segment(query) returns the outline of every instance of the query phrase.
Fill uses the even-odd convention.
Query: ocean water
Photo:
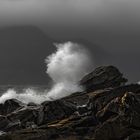
[[[40,92],[38,93],[43,92],[48,88],[46,85],[0,85],[0,96],[7,92],[9,89],[13,89],[14,90],[18,93],[23,93],[26,89],[30,89]]]
[[[45,101],[49,101],[50,100],[47,95],[48,90],[49,90],[46,85],[0,85],[0,103],[4,103],[7,100],[12,99],[16,99],[26,104],[30,103],[31,102],[38,104],[39,104]]]

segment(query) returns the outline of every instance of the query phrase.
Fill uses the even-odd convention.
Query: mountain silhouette
[[[1,28],[0,31],[0,84],[43,84],[47,82],[48,82],[48,78],[45,72],[46,70],[46,66],[44,62],[44,59],[50,54],[54,51],[53,40],[44,33],[43,31],[36,27],[32,26],[12,26],[14,27],[9,27]]]

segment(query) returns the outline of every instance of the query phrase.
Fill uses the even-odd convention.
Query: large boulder
[[[0,104],[0,115],[6,115],[18,109],[24,107],[22,106],[26,105],[16,99],[10,99],[4,102],[5,103]]]
[[[60,120],[64,118],[66,118],[73,114],[75,112],[76,108],[75,108],[66,102],[67,101],[61,100],[55,100],[57,101],[48,102],[44,102],[42,103],[43,109],[43,114],[44,112],[43,117],[43,122],[41,123],[48,123],[53,121]]]
[[[39,118],[41,114],[40,111],[40,106],[36,107],[29,106],[25,106],[25,107],[15,111],[7,115],[7,117],[10,121],[12,123],[19,122],[22,128],[26,128],[26,127],[29,123],[33,123],[38,124],[38,120],[39,122],[38,118]]]
[[[126,83],[127,81],[116,67],[112,66],[102,66],[97,68],[92,72],[83,77],[80,81],[80,85],[84,86],[87,92],[88,91],[92,91],[94,90],[107,88],[112,87],[117,87]]]

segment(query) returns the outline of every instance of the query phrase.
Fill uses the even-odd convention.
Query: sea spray
[[[54,84],[52,88],[48,93],[48,97],[53,99],[57,99],[70,95],[70,94],[76,92],[84,90],[78,85],[78,81],[82,78],[81,77],[91,70],[92,65],[91,64],[90,54],[88,52],[83,46],[76,43],[68,42],[61,44],[55,44],[57,49],[57,51],[51,55],[46,58],[47,69],[47,73],[52,79],[54,83]]]
[[[21,101],[26,104],[30,102],[33,102],[39,104],[43,102],[44,101],[50,101],[58,99],[69,95],[75,92],[78,92],[83,90],[83,88],[82,87],[78,85],[78,81],[82,78],[82,76],[89,72],[93,67],[91,66],[93,66],[89,52],[81,45],[76,43],[70,42],[65,42],[67,43],[55,44],[56,48],[56,52],[46,58],[45,60],[46,66],[47,64],[47,69],[46,73],[52,78],[53,84],[52,88],[48,91],[47,89],[43,92],[39,92],[30,88],[26,89],[23,93],[17,93],[14,89],[10,89],[0,97],[0,103],[4,103],[6,100],[14,98]]]
[[[18,92],[14,89],[8,89],[8,91],[1,96],[0,99],[0,103],[4,103],[6,100],[11,99],[16,99],[26,104],[30,103],[31,102],[38,104],[39,104],[46,100],[50,100],[47,98],[47,94],[46,96],[45,92],[40,93],[33,89],[29,88],[27,89],[22,93],[16,93]]]

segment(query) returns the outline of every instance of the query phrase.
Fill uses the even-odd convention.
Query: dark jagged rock
[[[7,115],[7,118],[12,122],[19,122],[21,126],[21,128],[26,128],[26,125],[30,122],[35,122],[37,125],[40,120],[37,119],[40,117],[41,113],[40,112],[40,106],[36,107],[33,107],[29,106],[31,107],[26,107],[22,108],[19,110],[15,111],[10,114]]]
[[[0,115],[0,128],[1,132],[2,130],[6,130],[5,129],[10,122],[7,118],[6,116]]]
[[[127,137],[132,134],[136,131],[140,129],[140,102],[139,100],[134,93],[128,93],[130,92],[126,93],[120,98],[121,99],[116,101],[116,106],[117,110],[115,110],[115,113],[119,114],[115,116],[110,118],[109,114],[108,116],[108,120],[107,117],[105,122],[96,130],[95,135],[95,139],[98,140],[102,139],[103,140],[123,139],[127,136]],[[110,111],[114,112],[114,107],[111,107],[110,109],[110,104],[103,109],[104,111],[104,113]]]
[[[121,86],[117,88],[104,90],[95,91],[95,92],[88,93],[90,97],[91,95],[92,99],[92,103],[93,102],[96,109],[96,112],[100,110],[113,100],[114,98],[123,96],[124,94],[124,93],[128,92],[132,92],[138,94],[140,90],[140,85],[136,84],[132,84],[132,85]]]
[[[93,73],[88,75],[85,79],[86,82],[87,78],[91,85],[90,87],[86,86],[86,88],[90,88],[90,89],[80,93],[76,93],[64,98],[54,101],[50,102],[46,101],[39,105],[32,103],[27,104],[29,105],[21,105],[21,103],[17,104],[14,100],[5,102],[5,109],[7,110],[2,112],[2,108],[0,108],[3,115],[0,116],[0,131],[8,132],[0,136],[0,140],[64,140],[135,140],[140,139],[140,85],[136,84],[124,85],[126,81],[122,76],[122,75],[116,68],[112,66],[102,67],[96,69]]]
[[[45,102],[41,104],[43,105],[36,105],[36,106],[33,104],[28,105],[21,108],[17,108],[19,109],[17,110],[13,108],[13,112],[7,114],[6,117],[9,122],[7,124],[3,130],[6,131],[14,131],[15,129],[15,127],[19,129],[28,128],[33,128],[42,124],[46,124],[51,122],[60,120],[68,117],[75,112],[74,108],[63,101],[55,101],[51,102]]]
[[[80,85],[84,86],[87,92],[88,91],[92,91],[94,90],[107,88],[112,87],[117,87],[126,83],[127,81],[127,79],[123,78],[123,76],[116,67],[112,66],[102,66],[97,68],[92,72],[83,77],[81,81],[80,80]]]
[[[4,104],[0,104],[0,115],[6,115],[14,111],[15,110],[20,108],[24,106],[25,105],[21,102],[15,99],[11,99],[6,101],[5,102]]]
[[[49,122],[58,120],[69,117],[71,115],[75,112],[76,109],[72,106],[70,105],[66,102],[61,100],[57,100],[57,101],[50,102],[46,102],[42,103],[44,116],[43,119],[43,123],[47,123]]]
[[[38,105],[32,102],[31,102],[26,105],[28,106],[36,106]]]

